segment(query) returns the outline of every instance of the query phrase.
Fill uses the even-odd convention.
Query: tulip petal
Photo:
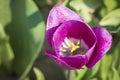
[[[55,27],[64,22],[67,21],[71,20],[75,20],[83,22],[82,18],[77,14],[71,10],[66,7],[62,5],[58,5],[60,6],[56,6],[50,11],[47,22],[47,30],[51,28]]]
[[[65,57],[61,57],[60,59],[67,63],[70,67],[71,65],[71,70],[77,69],[81,69],[86,63],[88,60],[86,56],[82,55],[76,55],[78,56],[73,56]]]
[[[97,42],[94,53],[93,54],[89,61],[86,65],[89,69],[90,68],[94,66],[103,56],[111,47],[112,41],[112,37],[110,33],[109,35],[109,32],[105,29],[101,27],[97,26],[93,28],[93,30],[95,33],[97,38]]]
[[[55,55],[56,54],[49,51],[46,51],[46,55],[47,55],[53,59],[56,63],[62,67],[63,67],[67,69],[72,69],[72,67],[70,66],[58,57]]]
[[[59,56],[58,50],[59,52],[61,45],[65,38],[65,37],[69,37],[79,39],[83,39],[87,45],[90,49],[89,50],[89,55],[91,55],[94,48],[94,46],[96,43],[96,38],[94,33],[89,26],[84,23],[77,21],[72,20],[68,21],[64,22],[66,23],[61,24],[59,28],[58,27],[53,36],[53,43],[56,54],[57,52]],[[89,56],[88,57],[89,59]]]
[[[82,18],[74,12],[66,7],[61,5],[57,6],[56,6],[50,11],[47,21],[47,26],[46,31],[47,29],[46,37],[47,35],[47,41],[50,46],[52,46],[52,38],[55,31],[59,26],[61,24],[67,21],[71,20],[75,20],[83,22]]]
[[[52,53],[48,51],[47,50],[46,55],[47,55],[53,59],[57,64],[67,69],[73,70],[74,69],[81,69],[84,64],[85,66],[87,59],[85,56],[82,55],[82,56],[66,57],[58,57],[54,54],[56,53]]]

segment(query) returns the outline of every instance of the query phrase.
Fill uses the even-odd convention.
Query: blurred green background
[[[46,50],[50,49],[46,42],[45,37],[45,26],[49,12],[53,6],[60,4],[64,5],[71,9],[81,16],[83,17],[83,18],[91,27],[100,25],[101,26],[105,28],[112,34],[113,38],[113,43],[111,49],[93,68],[89,69],[88,70],[85,66],[83,70],[77,70],[73,71],[73,80],[120,80],[120,0],[0,0],[0,80],[67,80],[67,70],[64,69],[60,67],[51,59],[45,55],[45,50]]]

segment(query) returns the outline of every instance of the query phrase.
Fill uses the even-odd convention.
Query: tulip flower
[[[47,23],[46,34],[46,38],[49,45],[53,50],[54,51],[46,51],[46,55],[47,55],[53,59],[56,63],[65,68],[68,69],[72,70],[76,69],[80,69],[84,66],[87,66],[88,68],[92,68],[104,55],[110,48],[112,43],[112,37],[110,33],[104,28],[99,26],[96,26],[92,28],[77,14],[73,11],[62,5],[57,5],[59,6],[55,6],[50,12],[48,16]]]

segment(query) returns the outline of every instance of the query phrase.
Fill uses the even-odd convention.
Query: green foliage
[[[119,55],[120,49],[119,50],[120,44],[120,42],[118,42],[115,46],[115,43],[113,43],[113,47],[111,48],[113,48],[110,52],[109,50],[109,54],[105,55],[103,59],[102,58],[101,67],[101,71],[100,69],[101,73],[101,76],[102,80],[107,80],[105,79],[114,80],[119,80],[120,78],[119,74],[120,75],[118,68],[119,64],[120,65],[119,61],[120,59],[119,60],[120,53]]]
[[[19,0],[17,1],[13,0],[3,1],[5,0],[0,0],[1,3],[0,8],[1,12],[0,13],[0,20],[1,24],[5,27],[5,31],[7,32],[8,36],[5,34],[4,30],[0,25],[0,64],[4,64],[8,69],[10,65],[12,68],[13,72],[17,73],[17,75],[21,75],[20,80],[24,80],[22,79],[27,75],[31,68],[35,60],[39,54],[42,47],[42,45],[44,41],[45,27],[44,22],[38,8],[37,7],[35,3],[31,0]],[[10,39],[10,43],[9,45],[9,41]],[[9,35],[9,40],[8,38]],[[14,51],[14,56],[13,54]],[[12,51],[13,49],[13,53]]]
[[[15,54],[15,58],[13,63],[13,67],[14,71],[20,75],[21,74],[22,74],[21,79],[25,77],[25,76],[29,71],[33,64],[33,63],[37,57],[39,53],[43,43],[45,30],[44,21],[43,23],[42,18],[39,11],[38,10],[37,6],[35,4],[32,0],[23,0],[15,1],[11,0],[11,5],[12,17],[12,21],[6,28],[6,30],[10,37],[11,43],[13,49]]]
[[[109,12],[116,8],[118,4],[117,0],[103,0],[104,3],[107,9],[107,12]]]
[[[101,0],[97,1],[99,0],[71,0],[68,5],[72,8],[81,16],[82,16],[83,19],[87,22],[91,22],[92,20],[93,14],[95,11],[97,9],[102,5]],[[96,5],[97,3],[98,5]],[[99,3],[100,4],[98,4],[98,3]]]
[[[120,11],[120,7],[119,9],[114,10],[109,13],[104,17],[102,19],[99,24],[102,26],[118,26],[120,23],[120,13],[119,15]]]
[[[86,67],[82,67],[84,68],[79,70],[74,70],[73,73],[73,78],[72,76],[73,80],[89,80],[94,78],[95,76],[96,78],[96,75],[100,67],[100,62],[99,62],[91,69],[87,69]],[[98,79],[98,78],[97,77],[97,79]]]
[[[43,7],[56,5],[59,1],[60,0],[34,0],[37,4],[39,7]]]
[[[40,70],[38,68],[34,67],[33,70],[36,76],[36,80],[45,80],[44,76]]]
[[[102,26],[106,26],[107,29],[112,33],[116,33],[120,31],[120,13],[119,15],[120,11],[120,8],[116,9],[112,11],[102,18],[100,22],[98,23]]]
[[[83,18],[86,22],[90,22],[91,20],[91,16],[89,12],[94,10],[92,9],[85,4],[83,0],[72,0],[69,5],[77,11]]]
[[[10,6],[10,1],[12,0],[3,1],[5,0],[0,0],[0,23],[4,28],[9,22],[10,24],[11,19],[11,15]]]
[[[11,64],[14,58],[14,55],[11,47],[9,41],[8,37],[5,32],[3,27],[0,25],[0,67],[2,65],[3,66],[8,70],[12,69],[11,68]]]

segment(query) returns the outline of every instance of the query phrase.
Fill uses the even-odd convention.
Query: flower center
[[[83,44],[83,41],[78,40],[73,38],[65,38],[60,49],[60,51],[61,55],[66,56],[72,55],[70,56],[77,54],[84,54],[88,49],[88,47],[86,46],[81,45]]]

